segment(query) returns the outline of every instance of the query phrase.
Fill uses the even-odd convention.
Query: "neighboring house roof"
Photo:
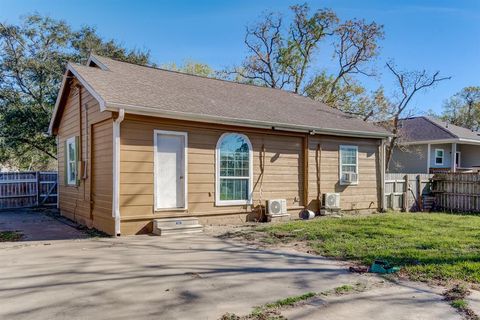
[[[476,144],[480,144],[480,132],[473,131],[469,129],[451,124],[433,117],[427,116],[421,116],[419,117],[413,117],[400,120],[399,137],[399,142],[402,144],[418,144],[432,142],[442,143],[455,142],[459,142]]]
[[[351,136],[385,137],[391,135],[384,129],[375,125],[347,115],[324,104],[294,93],[281,90],[192,75],[118,61],[103,57],[92,55],[87,66],[68,63],[67,74],[73,74],[99,102],[102,110],[117,111],[124,108],[126,113],[136,113],[169,118],[270,128],[274,127],[280,130],[310,131]],[[63,94],[61,89],[50,127],[50,133],[58,124],[60,111],[58,110]]]

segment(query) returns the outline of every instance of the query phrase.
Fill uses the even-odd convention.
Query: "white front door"
[[[185,208],[186,200],[186,177],[185,173],[187,134],[182,132],[175,132],[155,130],[155,178],[155,209],[172,209]]]

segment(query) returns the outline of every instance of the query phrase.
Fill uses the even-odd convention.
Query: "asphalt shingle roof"
[[[109,70],[104,70],[100,68],[74,64],[70,65],[96,92],[108,105],[125,106],[126,113],[140,107],[159,114],[166,113],[173,113],[249,121],[256,121],[281,126],[302,126],[314,129],[346,131],[353,134],[365,132],[383,136],[389,135],[385,129],[368,122],[347,115],[324,104],[294,93],[281,90],[202,77],[122,62],[99,56],[93,57]]]
[[[401,142],[429,141],[434,140],[459,139],[465,139],[477,141],[480,143],[480,132],[476,132],[463,127],[457,126],[438,119],[434,117],[426,116],[422,116],[420,117],[414,117],[401,120],[401,128],[399,129]]]

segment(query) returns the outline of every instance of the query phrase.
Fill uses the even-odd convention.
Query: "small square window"
[[[443,165],[444,161],[444,150],[442,149],[435,149],[435,164],[438,165]]]

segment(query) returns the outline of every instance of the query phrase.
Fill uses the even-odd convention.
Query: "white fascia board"
[[[273,123],[263,121],[239,119],[235,118],[230,118],[218,116],[211,116],[203,115],[181,112],[177,112],[165,110],[159,110],[155,108],[124,104],[120,103],[108,103],[106,110],[116,112],[120,109],[125,109],[126,112],[133,114],[144,115],[156,117],[163,117],[172,119],[192,121],[213,123],[267,129],[273,129],[281,131],[285,131],[307,133],[313,132],[316,134],[321,134],[364,138],[384,138],[392,135],[389,134],[361,131],[354,131],[330,128],[319,128],[289,124]]]
[[[68,77],[68,73],[69,71],[67,66],[67,69],[64,74],[63,77],[62,81],[57,97],[53,112],[52,111],[52,116],[50,120],[48,131],[48,134],[51,135],[52,133],[53,128],[53,124],[57,114],[61,98],[63,96],[63,92],[65,88],[66,82]]]
[[[417,141],[403,142],[399,142],[398,144],[403,146],[414,145],[429,144],[433,145],[438,144],[445,144],[456,143],[465,144],[480,145],[480,139],[479,141],[470,139],[457,138],[453,138],[451,139],[430,140]]]
[[[108,67],[97,59],[94,55],[90,54],[90,55],[87,61],[86,65],[89,66],[91,62],[93,62],[101,69],[105,71],[109,71]]]
[[[106,109],[106,102],[89,84],[75,69],[71,63],[68,63],[67,69],[71,71],[72,73],[87,90],[99,103],[100,107],[100,111],[105,111]]]
[[[50,122],[48,132],[51,136],[53,128],[53,125],[57,116],[58,111],[60,102],[64,92],[68,77],[68,73],[71,72],[78,80],[87,90],[98,102],[100,107],[100,111],[106,111],[106,103],[104,99],[90,86],[86,80],[82,78],[78,72],[75,69],[71,63],[68,63],[67,66],[57,98]]]

